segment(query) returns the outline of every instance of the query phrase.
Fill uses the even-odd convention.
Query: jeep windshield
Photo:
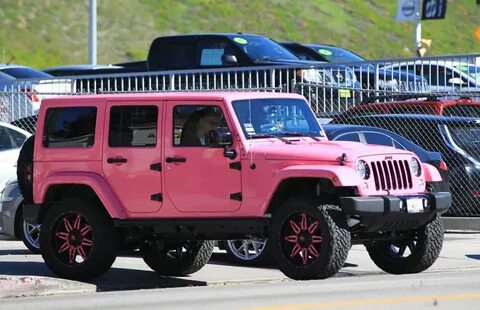
[[[245,52],[252,61],[256,62],[273,60],[288,60],[299,61],[299,58],[297,57],[283,46],[268,38],[260,36],[248,35],[238,35],[236,36],[231,36],[230,38],[235,45],[239,48]]]
[[[309,136],[316,140],[316,137],[323,137],[323,131],[314,114],[304,100],[297,99],[267,98],[265,99],[237,100],[232,102],[233,107],[240,124],[241,124],[243,133],[247,139],[253,139],[271,137],[276,137]]]

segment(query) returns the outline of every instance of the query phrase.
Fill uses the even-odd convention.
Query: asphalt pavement
[[[221,286],[237,284],[292,282],[279,271],[273,267],[247,267],[234,264],[224,252],[217,250],[208,264],[200,271],[187,277],[164,277],[156,275],[135,253],[118,257],[112,268],[100,278],[87,282],[70,281],[59,278],[52,273],[44,263],[41,256],[32,254],[26,249],[21,241],[9,240],[2,238],[0,242],[0,297],[6,298],[11,297],[92,292],[117,291],[144,289],[202,286]],[[474,233],[450,233],[445,236],[444,246],[438,261],[425,273],[433,273],[440,271],[476,270],[480,268],[480,234]],[[380,275],[386,276],[370,259],[363,246],[356,245],[351,248],[345,267],[335,276],[335,278]]]

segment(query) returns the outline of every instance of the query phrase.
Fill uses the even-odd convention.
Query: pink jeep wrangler
[[[185,275],[201,269],[210,258],[215,240],[255,238],[268,238],[280,271],[294,279],[328,278],[343,266],[352,243],[363,243],[375,263],[383,270],[394,274],[421,272],[431,266],[439,255],[443,240],[443,228],[440,216],[451,205],[451,195],[444,192],[430,193],[425,190],[428,183],[441,180],[438,171],[430,165],[420,163],[413,153],[392,148],[363,145],[355,142],[331,142],[326,139],[314,114],[303,97],[294,94],[221,92],[217,93],[168,93],[105,95],[64,97],[44,100],[39,113],[36,136],[24,146],[18,162],[18,175],[24,197],[33,201],[25,205],[24,214],[27,222],[42,224],[40,242],[43,258],[52,271],[65,278],[88,279],[105,273],[113,263],[119,249],[138,249],[148,266],[162,275]]]

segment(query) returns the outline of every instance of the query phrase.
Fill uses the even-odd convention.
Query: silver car
[[[0,234],[7,235],[22,240],[28,249],[34,253],[40,253],[39,241],[40,225],[34,225],[26,223],[23,219],[23,199],[16,179],[12,179],[7,182],[0,196]]]

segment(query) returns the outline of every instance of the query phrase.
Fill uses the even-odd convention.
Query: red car
[[[413,97],[403,96],[396,96],[397,101],[379,102],[372,101],[392,98],[392,96],[370,97],[363,101],[364,103],[354,107],[336,117],[341,118],[348,117],[352,115],[393,114],[430,114],[447,116],[480,117],[480,101],[475,100],[465,97],[454,99],[442,99],[435,96],[427,96],[423,98],[417,97],[413,99],[407,99]]]

